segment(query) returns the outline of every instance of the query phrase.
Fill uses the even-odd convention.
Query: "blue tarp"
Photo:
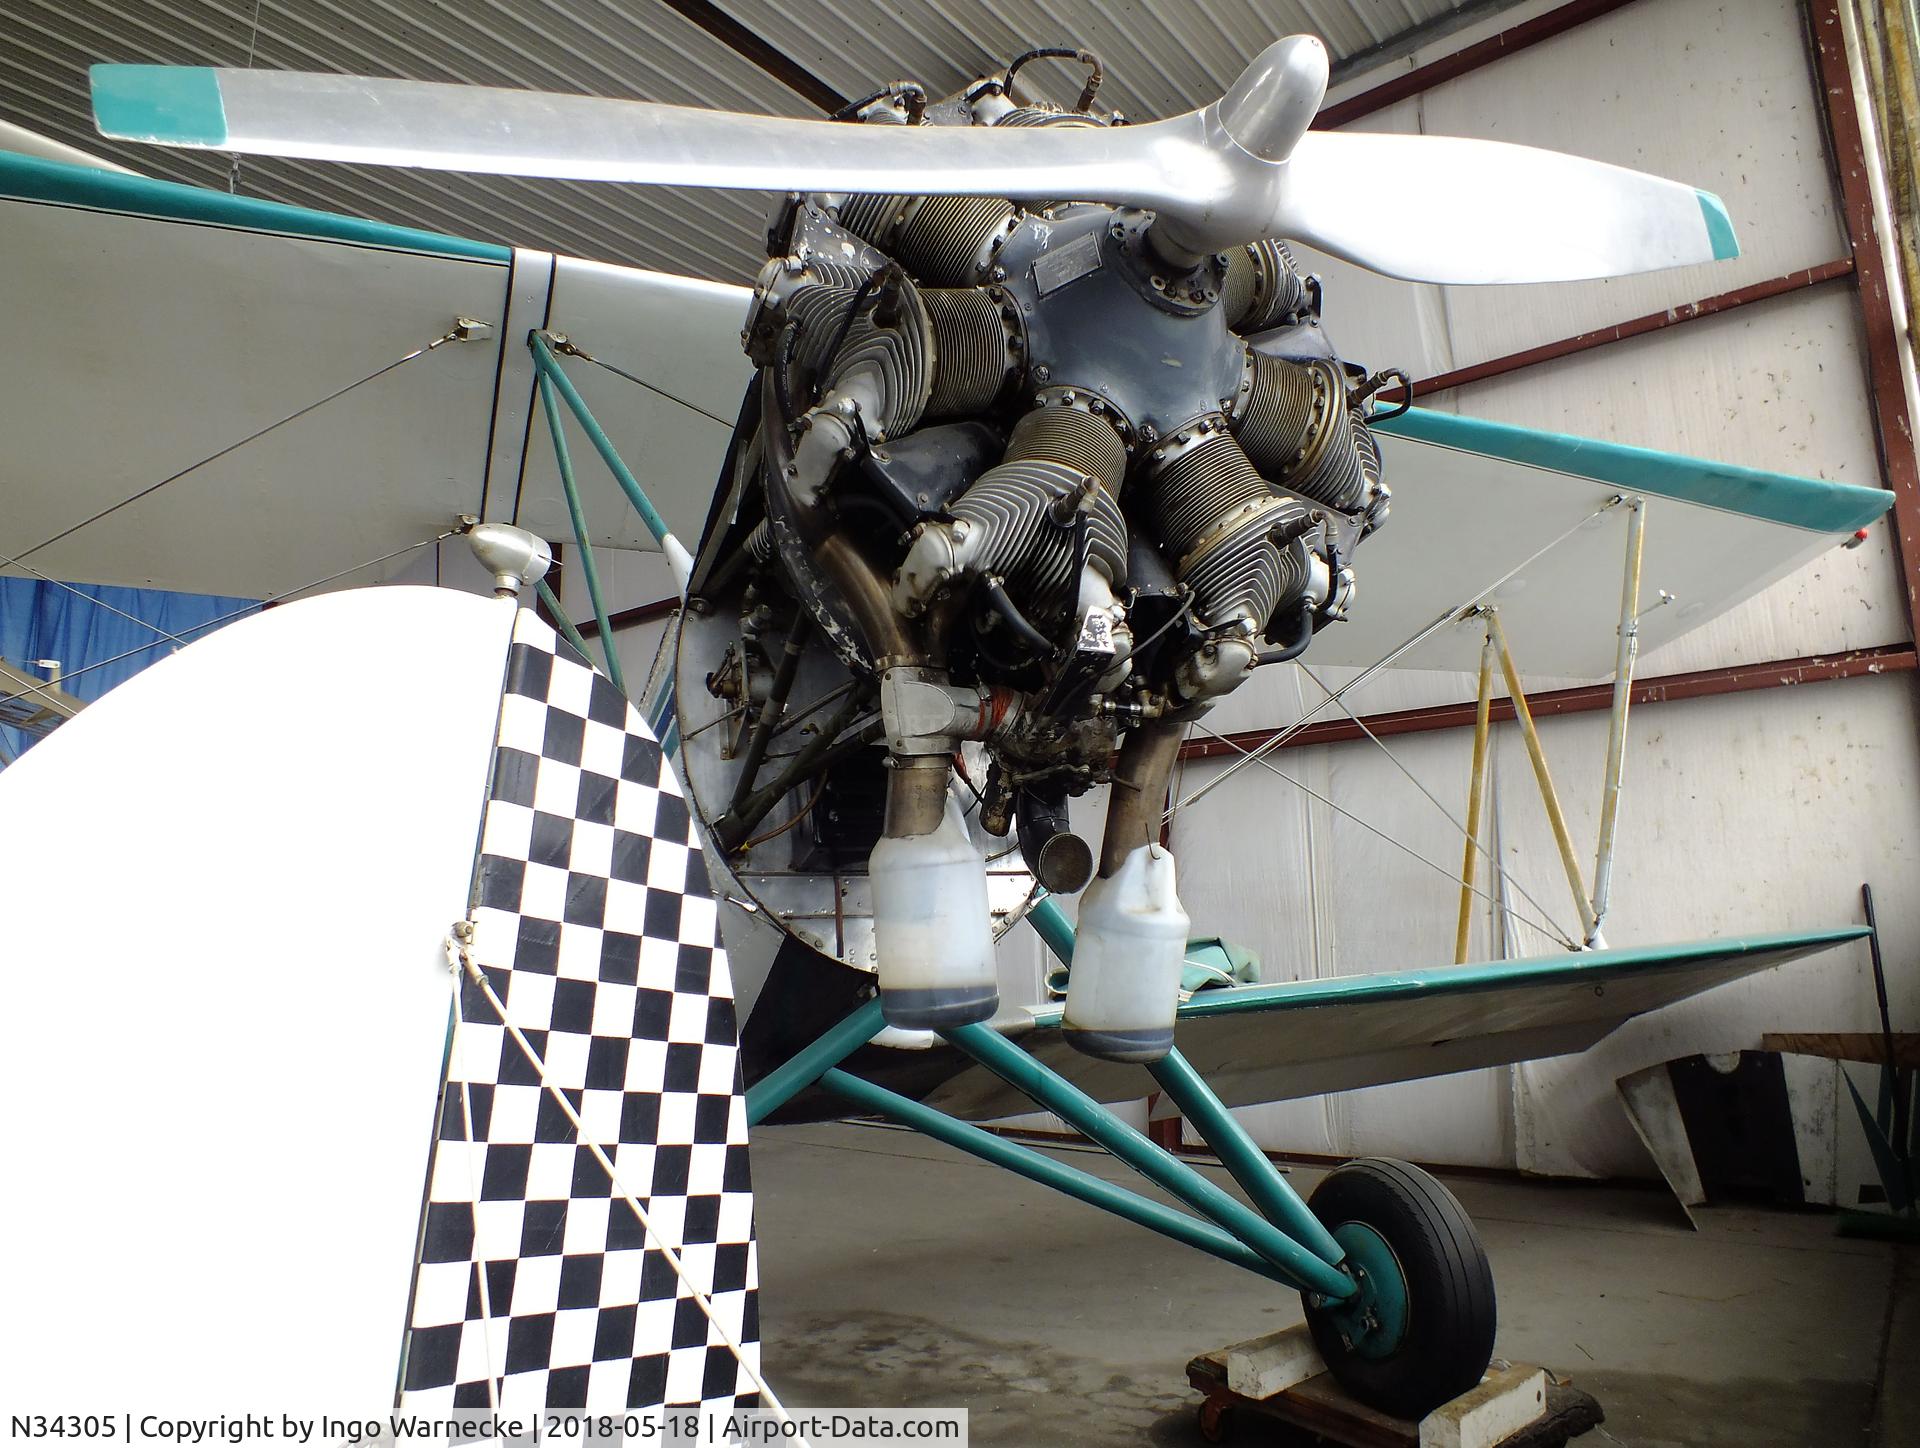
[[[189,642],[222,623],[246,616],[256,604],[253,600],[97,585],[61,585],[30,578],[0,577],[0,657],[38,679],[47,675],[31,661],[56,658],[62,667],[61,689],[83,700],[92,700],[181,646],[155,629]],[[33,741],[17,730],[0,726],[0,759],[15,756]]]

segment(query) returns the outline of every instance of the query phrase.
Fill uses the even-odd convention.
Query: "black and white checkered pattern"
[[[528,609],[516,621],[474,886],[472,957],[616,1171],[758,1368],[757,1267],[744,1104],[730,978],[703,861],[680,787],[640,714]],[[749,1379],[538,1077],[477,985],[464,978],[427,1193],[402,1380],[402,1409],[426,1413],[488,1405],[490,1376],[502,1408],[730,1407],[754,1402]]]

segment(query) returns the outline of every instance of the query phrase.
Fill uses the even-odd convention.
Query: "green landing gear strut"
[[[1333,1171],[1305,1203],[1177,1048],[1149,1067],[1151,1078],[1213,1150],[1244,1194],[1244,1201],[1137,1131],[1008,1037],[983,1024],[943,1030],[945,1040],[1144,1176],[1186,1208],[1179,1210],[854,1075],[841,1064],[884,1025],[877,999],[872,998],[747,1091],[748,1119],[757,1126],[796,1094],[817,1083],[860,1112],[893,1119],[963,1151],[1300,1292],[1316,1345],[1337,1381],[1355,1398],[1398,1416],[1415,1418],[1476,1384],[1491,1357],[1494,1328],[1493,1281],[1478,1237],[1458,1201],[1426,1172],[1397,1161],[1364,1158]],[[1049,900],[1035,925],[1063,960],[1072,954],[1072,926]]]

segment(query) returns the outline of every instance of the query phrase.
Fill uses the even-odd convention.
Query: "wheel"
[[[1393,1159],[1367,1158],[1347,1163],[1327,1176],[1310,1196],[1309,1206],[1344,1249],[1361,1289],[1343,1303],[1303,1292],[1307,1320],[1316,1345],[1337,1380],[1352,1396],[1382,1411],[1413,1420],[1477,1385],[1491,1359],[1496,1323],[1493,1278],[1483,1247],[1467,1213],[1444,1186],[1420,1168]]]
[[[1225,1443],[1232,1435],[1234,1417],[1232,1408],[1224,1399],[1209,1397],[1202,1401],[1197,1410],[1199,1432],[1203,1440],[1211,1445]]]

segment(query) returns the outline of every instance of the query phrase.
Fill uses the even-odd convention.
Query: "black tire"
[[[1383,1237],[1399,1267],[1405,1291],[1406,1321],[1400,1341],[1382,1356],[1343,1339],[1343,1327],[1335,1305],[1316,1306],[1313,1294],[1303,1294],[1308,1324],[1318,1348],[1338,1382],[1355,1398],[1384,1412],[1414,1420],[1477,1385],[1491,1360],[1496,1327],[1494,1283],[1485,1251],[1470,1218],[1453,1195],[1430,1175],[1405,1161],[1367,1157],[1347,1163],[1324,1178],[1309,1199],[1310,1210],[1333,1232],[1348,1223],[1361,1223]]]

